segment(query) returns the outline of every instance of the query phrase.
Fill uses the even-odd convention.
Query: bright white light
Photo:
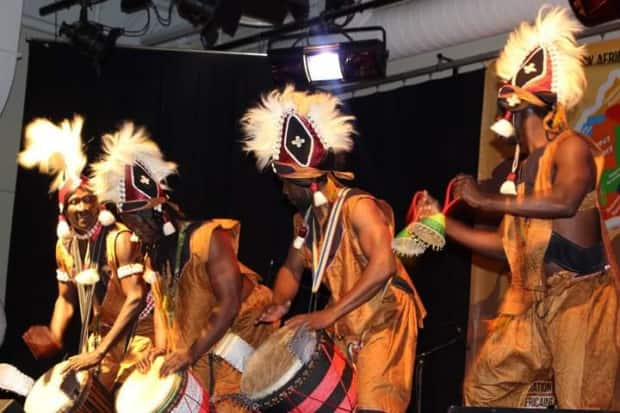
[[[334,52],[323,52],[316,54],[304,55],[304,63],[307,79],[312,82],[316,81],[339,80],[343,80],[343,76],[340,64],[338,53]]]

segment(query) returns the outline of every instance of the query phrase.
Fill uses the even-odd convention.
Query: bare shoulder
[[[353,224],[358,228],[362,228],[371,225],[386,225],[388,224],[383,212],[379,206],[376,199],[370,196],[363,196],[358,199],[351,205],[350,214],[350,218]]]
[[[584,157],[588,158],[592,158],[592,147],[588,143],[585,138],[576,133],[572,133],[561,141],[558,145],[556,153],[556,160],[560,161],[565,160],[575,160],[575,157],[580,158]]]

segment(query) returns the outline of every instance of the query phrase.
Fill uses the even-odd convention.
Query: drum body
[[[25,401],[24,410],[28,413],[80,413],[95,412],[110,413],[114,412],[113,405],[113,398],[106,388],[99,382],[95,376],[88,371],[82,371],[65,375],[59,374],[67,364],[66,361],[56,365],[37,380]]]
[[[315,332],[304,329],[293,330],[285,327],[276,332],[253,353],[247,361],[241,382],[241,392],[252,404],[254,408],[262,412],[294,412],[298,413],[313,412],[354,412],[356,407],[356,377],[354,369],[333,342],[322,332]]]
[[[208,393],[194,374],[190,371],[175,373],[163,378],[159,378],[159,371],[164,359],[163,357],[159,357],[154,361],[150,370],[145,374],[135,370],[122,385],[117,394],[115,406],[118,413],[209,413],[209,400]]]

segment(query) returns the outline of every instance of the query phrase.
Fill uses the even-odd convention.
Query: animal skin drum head
[[[294,329],[283,327],[270,336],[248,359],[241,379],[240,388],[241,392],[252,400],[258,400],[274,392],[288,382],[305,364],[309,362],[315,352],[317,344],[317,333],[304,328]]]
[[[135,369],[130,375],[118,391],[115,405],[117,413],[134,413],[139,412],[143,413],[158,412],[160,409],[174,393],[181,381],[181,376],[178,374],[171,374],[163,378],[159,378],[159,370],[164,361],[164,357],[160,356],[155,359],[151,366],[150,370],[144,374]]]
[[[56,365],[49,370],[36,381],[25,402],[24,409],[26,413],[55,413],[68,411],[74,404],[75,400],[79,397],[87,382],[89,371],[83,371],[62,375],[60,373],[69,362],[65,361]]]

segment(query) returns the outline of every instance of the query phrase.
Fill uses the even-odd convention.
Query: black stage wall
[[[219,53],[202,53],[116,48],[98,77],[88,60],[67,44],[31,41],[24,122],[43,116],[58,121],[75,113],[83,114],[86,119],[83,137],[88,141],[89,159],[96,158],[100,135],[115,128],[126,118],[148,128],[168,158],[180,164],[180,177],[171,180],[173,196],[192,218],[229,217],[243,221],[240,258],[271,282],[275,268],[283,259],[292,236],[290,221],[291,209],[283,200],[277,180],[270,174],[257,174],[252,159],[240,154],[238,117],[263,93],[272,87],[269,68],[265,57]],[[347,166],[357,174],[356,184],[392,203],[400,229],[412,192],[426,187],[441,200],[446,182],[458,172],[476,173],[477,165],[480,117],[484,74],[480,71],[347,101],[345,109],[358,117],[356,147]],[[56,214],[56,199],[46,191],[50,180],[34,172],[20,169],[18,173],[8,272],[6,306],[8,328],[5,342],[0,352],[0,360],[11,362],[35,377],[59,359],[35,362],[21,340],[21,335],[30,324],[48,323],[56,293],[54,253]],[[466,326],[469,277],[469,253],[450,245],[444,252],[428,254],[414,263],[408,263],[412,277],[429,311],[419,342],[418,352],[426,351],[451,339],[459,327]],[[459,403],[464,361],[463,340],[426,358],[423,389],[423,412],[444,412],[447,405]],[[295,308],[304,308],[308,296],[301,296]],[[77,326],[73,326],[74,345]]]

